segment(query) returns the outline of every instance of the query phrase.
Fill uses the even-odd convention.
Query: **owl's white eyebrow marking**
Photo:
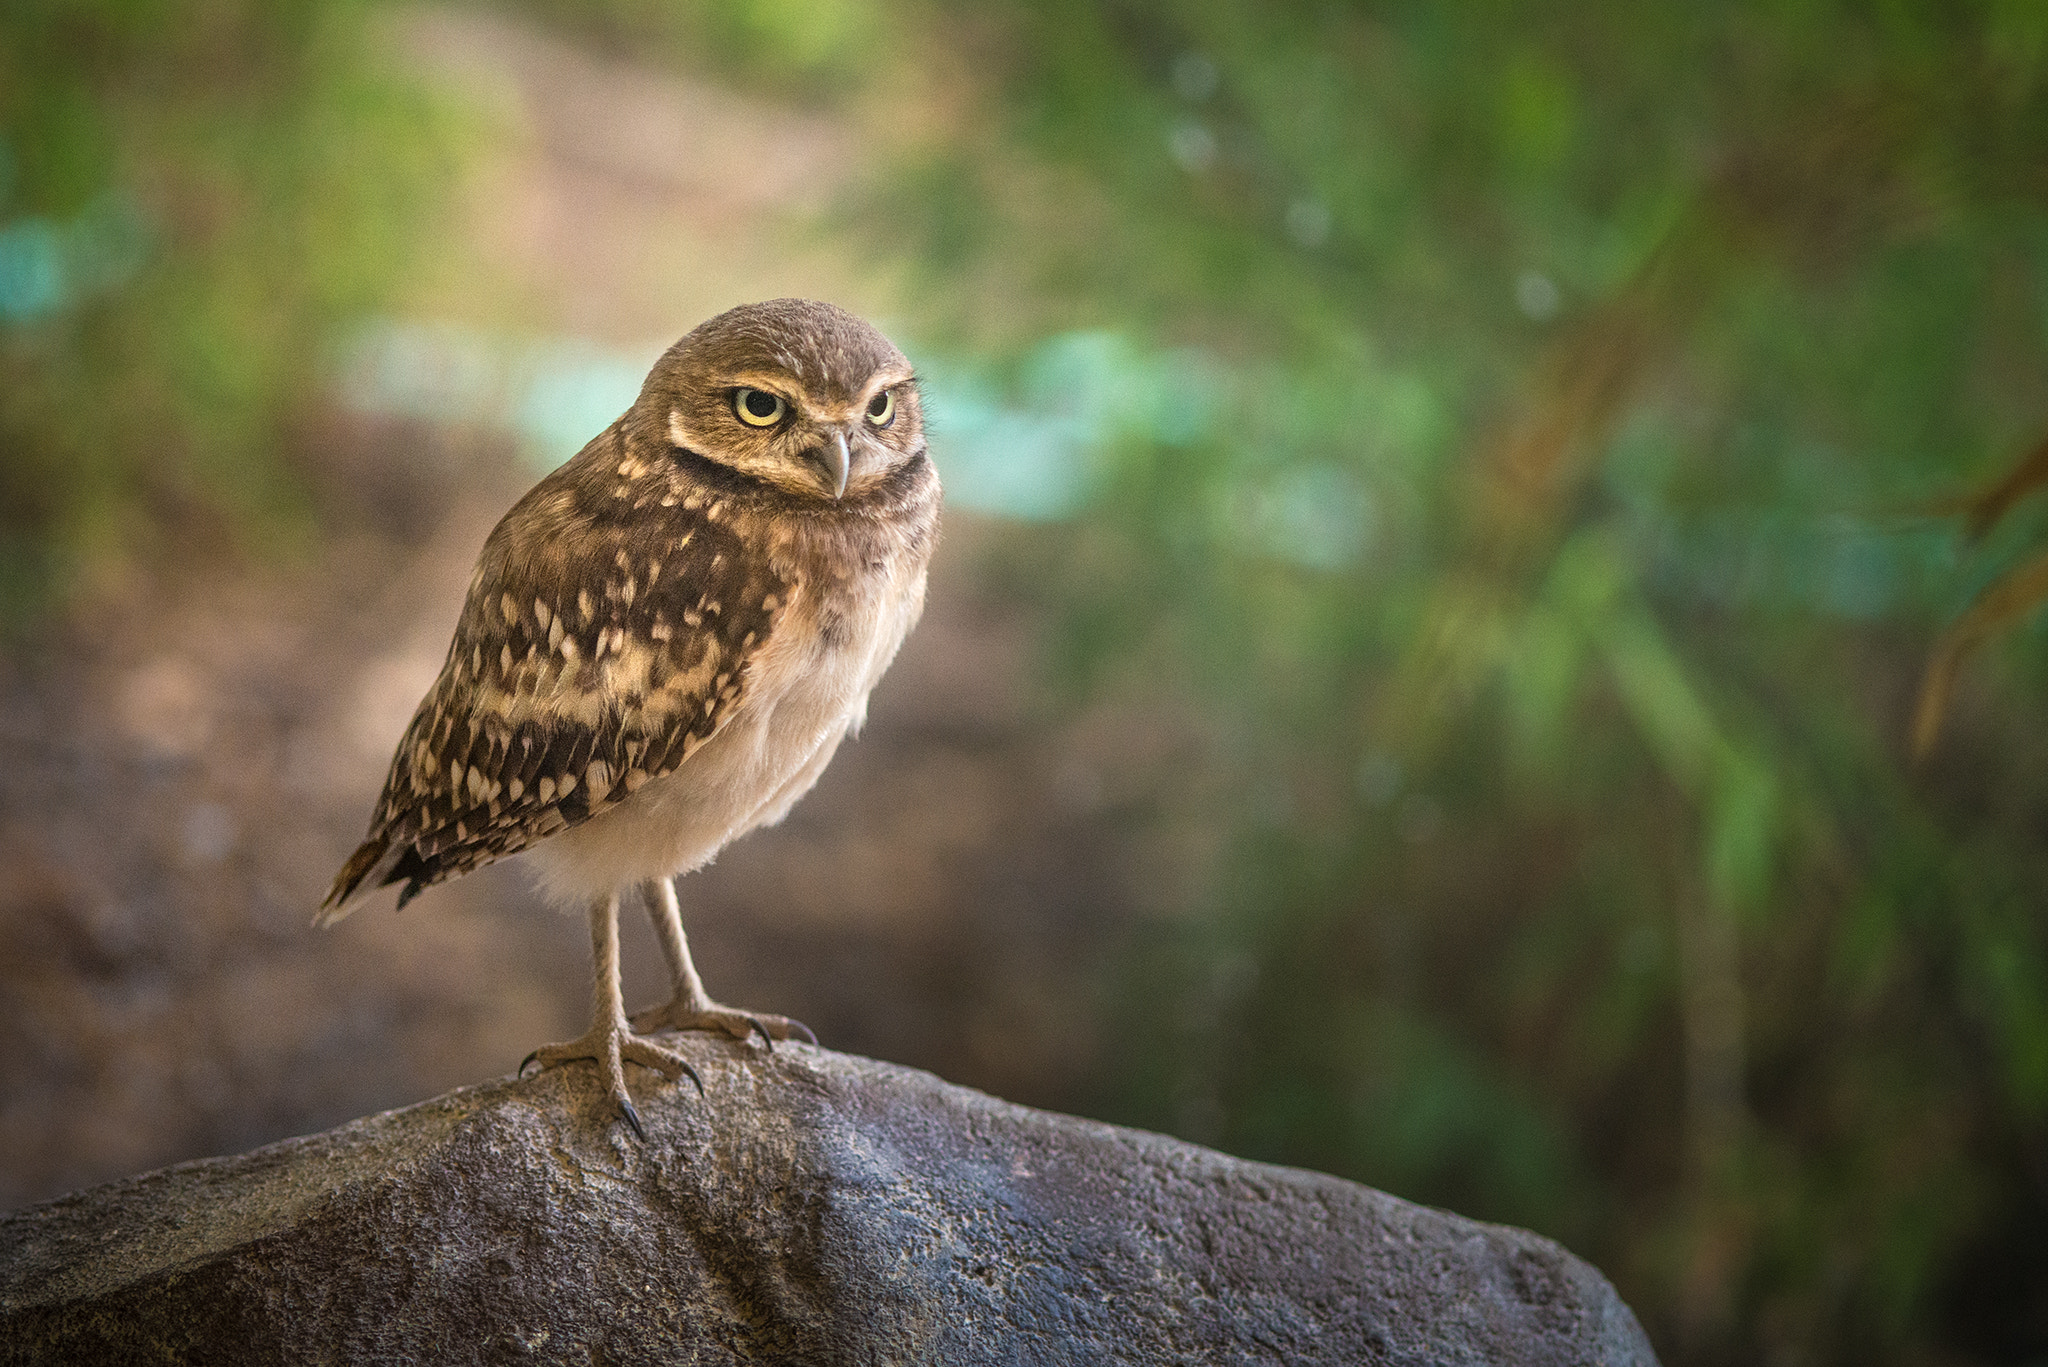
[[[862,392],[870,398],[881,389],[916,380],[914,373],[909,367],[888,366],[875,372],[868,385]]]
[[[793,404],[800,395],[800,387],[790,375],[777,372],[763,372],[744,371],[734,373],[727,377],[730,386],[750,387],[774,394]]]

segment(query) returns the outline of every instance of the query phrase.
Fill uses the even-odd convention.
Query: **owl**
[[[428,886],[521,851],[550,899],[588,913],[595,968],[594,1019],[585,1035],[529,1054],[542,1068],[591,1059],[621,1116],[645,1137],[623,1073],[628,1062],[702,1085],[682,1055],[640,1034],[662,1028],[758,1035],[766,1047],[805,1028],[785,1017],[741,1011],[710,1000],[691,961],[673,882],[745,832],[781,821],[865,718],[868,697],[920,615],[940,511],[940,481],[928,456],[916,379],[903,354],[868,323],[828,303],[782,298],[732,309],[698,326],[660,357],[627,412],[522,498],[485,540],[445,664],[399,743],[365,840],[337,875],[315,924],[332,925],[371,889],[401,882],[400,906]],[[671,970],[674,998],[627,1021],[620,992],[617,917],[621,897],[640,891]]]

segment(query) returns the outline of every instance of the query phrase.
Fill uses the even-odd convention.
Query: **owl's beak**
[[[847,486],[850,463],[850,453],[844,430],[835,428],[829,432],[821,446],[809,454],[816,463],[834,500],[841,498]]]

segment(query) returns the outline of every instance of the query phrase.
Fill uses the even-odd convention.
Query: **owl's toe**
[[[623,1061],[637,1063],[661,1073],[673,1083],[686,1075],[695,1085],[700,1097],[704,1095],[703,1081],[695,1068],[681,1054],[631,1034],[621,1034],[618,1046]]]
[[[702,1097],[704,1090],[701,1077],[683,1055],[631,1034],[623,1020],[595,1028],[575,1040],[544,1046],[531,1052],[517,1070],[522,1076],[530,1065],[544,1070],[574,1061],[588,1060],[596,1063],[602,1082],[621,1115],[644,1142],[646,1133],[626,1085],[624,1065],[631,1061],[658,1072],[672,1082],[688,1075]]]
[[[664,1005],[637,1013],[632,1019],[634,1029],[644,1034],[660,1030],[721,1032],[739,1042],[757,1036],[772,1053],[774,1041],[800,1037],[814,1045],[818,1043],[815,1034],[802,1022],[777,1014],[748,1012],[707,1001],[692,1002],[679,998]]]

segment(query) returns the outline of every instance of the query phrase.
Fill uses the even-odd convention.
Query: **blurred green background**
[[[2048,1362],[2048,657],[2028,572],[2048,530],[2023,459],[2048,435],[2048,5],[1969,3],[1028,3],[540,1],[488,11],[225,0],[21,0],[0,21],[0,600],[10,656],[10,745],[68,773],[50,698],[89,697],[95,669],[161,733],[191,685],[133,670],[136,621],[236,620],[212,583],[347,585],[347,545],[476,545],[455,487],[480,483],[495,505],[623,408],[658,348],[717,307],[771,292],[829,293],[883,321],[921,366],[953,513],[953,600],[1023,631],[999,684],[1028,689],[1016,729],[1060,732],[1046,787],[1074,816],[1028,830],[999,819],[966,844],[1037,843],[1039,872],[959,884],[953,948],[1023,1002],[956,1057],[849,1024],[835,1039],[1014,1095],[1342,1176],[1558,1238],[1612,1276],[1669,1364]],[[939,628],[917,696],[974,688],[989,639]],[[23,990],[0,1025],[55,1073],[65,1010]],[[1909,741],[1923,675],[1947,642],[1959,667],[1925,757]],[[978,792],[995,750],[962,742],[918,783]],[[291,926],[330,867],[257,895],[263,926]],[[344,852],[381,764],[350,768],[329,844]],[[938,1036],[962,1019],[929,973],[900,987]],[[228,1144],[332,1114],[311,1106],[179,1142]],[[538,157],[596,187],[543,200],[520,168]],[[204,808],[170,782],[182,850],[206,852]],[[25,848],[49,798],[15,785],[5,817]],[[80,893],[0,892],[8,907],[99,905]],[[334,661],[294,676],[310,696],[346,686]],[[12,1103],[31,1120],[57,1104],[20,1077]],[[220,1108],[247,1110],[261,1083],[232,1075]],[[401,1012],[342,1043],[413,1030]],[[1010,924],[999,886],[1037,889]],[[1028,1077],[994,1060],[1037,1049]],[[452,608],[420,631],[437,653]]]

